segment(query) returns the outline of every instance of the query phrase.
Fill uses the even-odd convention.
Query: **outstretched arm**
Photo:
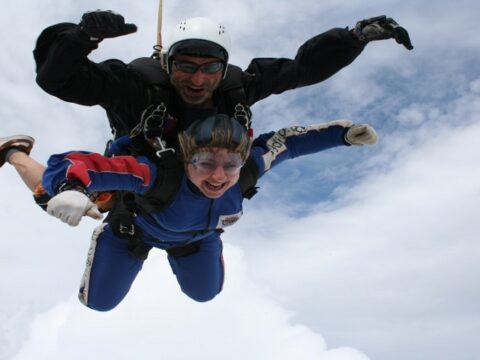
[[[156,176],[156,168],[154,164],[145,157],[119,156],[109,158],[96,153],[92,153],[77,151],[54,155],[52,155],[48,161],[47,168],[44,173],[42,181],[43,186],[51,197],[66,189],[79,186],[84,189],[88,193],[106,191],[122,190],[141,194],[145,194],[152,185]]]
[[[288,90],[321,82],[333,75],[354,61],[363,50],[366,44],[358,40],[348,29],[334,28],[316,36],[305,42],[299,49],[294,59],[282,58],[254,58],[245,71],[244,80],[246,85],[247,101],[252,104],[272,94],[278,94]]]
[[[316,36],[305,42],[299,49],[294,59],[280,58],[254,58],[244,73],[244,82],[246,86],[247,100],[250,105],[272,94],[278,94],[284,91],[321,82],[330,77],[354,61],[370,41],[389,39],[394,39],[400,44],[404,45],[409,50],[413,49],[407,30],[401,26],[391,18],[384,15],[358,21],[356,25],[351,31],[347,28],[334,28]]]
[[[251,153],[259,169],[260,176],[271,168],[286,160],[305,155],[319,152],[324,150],[343,145],[346,146],[354,145],[373,144],[377,142],[377,135],[374,129],[368,125],[355,125],[349,120],[337,120],[326,123],[308,126],[293,126],[282,129],[276,132],[271,132],[267,134],[263,134],[254,141]]]
[[[51,202],[50,196],[46,195],[41,185],[41,181],[46,167],[29,156],[34,143],[34,139],[26,135],[16,135],[7,137],[0,138],[0,167],[7,163],[11,164],[15,169],[29,189],[34,193],[34,198],[38,205],[47,210],[47,212],[72,225],[77,225],[83,215],[89,216],[95,219],[101,219],[102,217],[96,205],[92,203],[88,197],[82,193],[75,191],[69,191],[64,193]],[[66,206],[73,203],[72,207]]]

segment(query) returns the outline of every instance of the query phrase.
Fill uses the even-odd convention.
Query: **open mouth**
[[[199,88],[196,88],[188,86],[186,88],[188,92],[192,93],[193,94],[197,94],[197,95],[202,93],[204,90],[204,88],[203,87]]]
[[[225,186],[226,185],[225,183],[219,184],[213,184],[207,181],[204,182],[206,189],[207,189],[211,191],[216,192],[222,190]]]

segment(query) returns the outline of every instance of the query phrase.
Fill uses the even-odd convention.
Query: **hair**
[[[245,130],[236,119],[228,117],[227,115],[219,114],[211,116],[204,120],[198,120],[191,124],[189,128],[178,135],[179,143],[182,157],[184,161],[190,161],[194,154],[198,152],[207,151],[211,148],[224,148],[233,153],[239,153],[245,163],[249,155],[252,142],[251,138]]]

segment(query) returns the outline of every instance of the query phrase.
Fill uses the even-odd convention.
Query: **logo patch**
[[[243,214],[241,210],[239,213],[230,215],[223,215],[219,216],[219,221],[217,225],[217,228],[223,228],[232,225],[238,221],[242,215]]]

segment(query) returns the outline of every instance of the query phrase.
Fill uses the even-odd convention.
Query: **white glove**
[[[345,139],[349,144],[354,145],[374,144],[378,141],[378,137],[373,127],[369,125],[365,124],[359,125],[352,125],[348,130],[345,135]]]
[[[103,215],[99,211],[96,205],[90,201],[89,197],[81,192],[74,190],[67,190],[56,195],[48,202],[46,211],[49,214],[72,226],[77,226],[80,222],[81,218],[85,215],[98,220],[102,219]]]

